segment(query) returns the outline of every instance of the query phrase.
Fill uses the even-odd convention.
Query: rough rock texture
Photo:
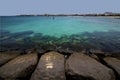
[[[120,53],[116,53],[112,54],[112,57],[116,58],[120,60]]]
[[[89,56],[99,61],[99,57],[94,54],[92,54]]]
[[[110,69],[100,63],[94,59],[90,57],[85,55],[86,54],[77,53],[75,53],[71,55],[66,62],[66,70],[67,74],[76,78],[75,80],[81,80],[81,77],[88,78],[88,80],[115,80],[114,72]]]
[[[36,63],[37,65],[37,59],[38,61],[37,56],[37,54],[33,53],[35,54],[30,54],[24,55],[17,57],[14,59],[10,61],[6,64],[1,67],[0,68],[0,76],[1,78],[10,79],[23,78],[30,74],[32,74],[30,73],[34,70]]]
[[[116,70],[116,71],[120,76],[120,60],[112,57],[107,57],[103,59],[105,60],[104,61],[111,67]]]
[[[18,56],[19,55],[21,54],[17,51],[13,51],[11,52],[0,52],[0,66],[6,63],[10,60]]]
[[[32,75],[31,78],[31,80],[65,80],[65,76],[64,65],[64,56],[63,55],[56,52],[49,52],[47,53],[46,53],[42,56],[41,57],[38,64],[36,69]]]

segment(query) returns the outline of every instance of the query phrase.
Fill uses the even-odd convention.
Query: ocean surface
[[[17,49],[26,49],[31,48],[30,46],[37,48],[43,49],[43,47],[49,49],[58,49],[58,48],[76,51],[83,50],[87,50],[85,49],[92,50],[98,50],[106,52],[120,52],[120,19],[116,19],[107,17],[94,17],[84,16],[86,17],[80,16],[1,16],[0,19],[0,51],[12,50]]]

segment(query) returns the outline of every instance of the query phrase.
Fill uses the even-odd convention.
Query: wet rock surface
[[[66,69],[67,75],[71,76],[73,79],[74,80],[115,80],[115,76],[113,71],[100,63],[92,58],[89,58],[91,57],[84,55],[86,54],[77,53],[73,53],[75,54],[72,54],[66,62]]]
[[[47,53],[46,53],[43,55],[41,57],[38,64],[36,69],[32,75],[30,80],[65,80],[65,76],[64,63],[65,62],[64,57],[62,54],[55,52],[49,52]]]
[[[107,57],[103,59],[105,60],[104,61],[117,72],[119,76],[119,80],[120,78],[120,60],[112,57]]]
[[[6,52],[0,52],[0,66],[6,63],[10,60],[20,55],[20,52],[16,51],[10,51]]]
[[[4,79],[9,79],[7,80],[12,79],[19,79],[23,78],[23,80],[24,80],[25,77],[31,74],[35,67],[37,63],[37,54],[33,53],[35,54],[30,54],[22,55],[18,57],[17,57],[14,59],[10,61],[1,67],[0,68],[0,77]]]

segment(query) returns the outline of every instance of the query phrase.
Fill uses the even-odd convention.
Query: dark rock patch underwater
[[[115,31],[99,32],[87,32],[70,35],[64,35],[60,37],[51,36],[47,35],[43,35],[42,33],[35,33],[32,31],[26,31],[14,33],[12,33],[8,31],[4,30],[0,30],[0,49],[1,53],[2,51],[19,50],[25,50],[33,48],[36,49],[40,49],[44,51],[51,50],[63,52],[74,52],[85,51],[86,53],[90,52],[94,51],[92,52],[98,51],[112,53],[119,53],[120,51],[120,31]]]

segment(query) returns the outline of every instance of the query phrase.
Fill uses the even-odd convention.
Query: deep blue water
[[[68,16],[24,16],[4,16],[0,17],[0,45],[1,51],[15,49],[22,49],[20,48],[26,49],[34,47],[37,48],[42,48],[42,50],[45,46],[48,49],[58,48],[74,50],[78,51],[81,50],[87,49],[91,50],[91,49],[104,51],[105,52],[120,52],[120,19],[116,19],[105,17],[92,17]]]

